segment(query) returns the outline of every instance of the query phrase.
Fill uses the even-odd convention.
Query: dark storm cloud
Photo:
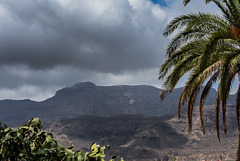
[[[186,13],[202,11],[208,11],[215,12],[214,7],[206,7],[203,0],[194,0],[186,7],[182,7],[182,0],[164,0],[166,5],[162,6],[149,0],[0,0],[0,71],[1,75],[0,84],[0,99],[12,98],[13,99],[19,99],[28,98],[36,100],[43,100],[53,95],[57,90],[67,86],[70,86],[77,82],[90,81],[98,85],[135,84],[147,84],[160,87],[162,82],[157,80],[159,66],[165,61],[165,50],[170,38],[166,38],[162,36],[162,32],[167,23],[175,17]],[[184,85],[182,80],[179,85]]]
[[[163,30],[159,27],[165,18],[165,14],[159,6],[155,6],[149,1],[138,3],[140,2],[121,0],[112,1],[106,0],[99,2],[88,0],[72,1],[64,0],[60,1],[50,0],[27,0],[23,1],[7,0],[2,0],[0,3],[1,8],[0,17],[3,24],[0,28],[0,65],[13,64],[24,64],[36,69],[52,68],[61,65],[69,65],[78,67],[84,69],[106,72],[117,72],[155,67],[159,65],[160,54],[158,50],[164,47],[159,41]]]

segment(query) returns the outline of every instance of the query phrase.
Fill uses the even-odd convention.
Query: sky
[[[1,76],[0,81],[0,100],[5,99],[31,99],[37,101],[41,101],[54,95],[56,91],[67,86],[71,86],[76,83],[89,81],[99,85],[109,86],[114,85],[150,85],[161,88],[162,81],[158,79],[159,68],[165,59],[165,51],[171,37],[164,37],[162,34],[165,27],[173,18],[183,14],[201,12],[209,12],[218,13],[217,9],[213,4],[205,5],[204,0],[192,0],[187,7],[183,7],[182,0],[71,0],[0,0],[0,72]],[[184,86],[184,78],[178,85],[179,86]]]

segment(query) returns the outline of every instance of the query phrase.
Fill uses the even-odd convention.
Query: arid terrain
[[[111,145],[110,155],[116,155],[124,157],[127,160],[169,160],[173,157],[176,157],[180,160],[195,160],[200,159],[205,160],[210,159],[229,160],[234,159],[236,151],[238,134],[235,114],[235,110],[232,106],[228,107],[228,113],[227,126],[228,131],[226,135],[221,131],[221,144],[218,140],[215,128],[215,115],[213,106],[205,106],[206,135],[203,135],[200,123],[198,109],[194,110],[193,128],[191,137],[188,132],[188,125],[186,117],[186,111],[183,111],[182,117],[179,121],[175,114],[166,115],[161,117],[146,117],[138,115],[122,115],[115,117],[107,117],[109,118],[91,116],[87,117],[80,117],[68,119],[60,119],[49,126],[48,130],[54,134],[57,140],[66,146],[75,145],[76,149],[82,148],[86,151],[94,140],[101,145]]]

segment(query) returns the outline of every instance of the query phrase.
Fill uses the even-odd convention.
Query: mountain
[[[193,114],[193,126],[192,135],[188,135],[188,124],[186,115],[187,111],[183,109],[182,117],[179,121],[176,114],[170,114],[159,117],[146,117],[139,115],[122,115],[111,117],[81,116],[74,118],[65,118],[59,119],[49,126],[47,130],[53,133],[57,141],[66,146],[75,145],[76,149],[88,150],[92,142],[96,142],[101,145],[110,145],[111,149],[108,154],[108,156],[118,155],[126,160],[150,161],[155,160],[171,160],[171,156],[178,156],[180,160],[225,160],[230,157],[234,159],[236,151],[238,135],[237,124],[235,113],[235,108],[228,106],[227,109],[227,127],[228,131],[227,135],[223,134],[223,129],[221,129],[221,143],[218,141],[215,128],[215,113],[214,106],[205,106],[204,112],[206,129],[206,135],[203,135],[200,123],[199,111],[196,107]]]
[[[24,124],[33,117],[39,117],[43,122],[48,131],[52,132],[57,141],[67,146],[73,144],[78,148],[88,149],[92,142],[95,141],[99,144],[104,145],[111,145],[111,150],[109,155],[117,155],[122,156],[127,160],[145,160],[143,161],[160,159],[167,160],[171,155],[178,156],[184,160],[200,158],[207,160],[206,157],[211,156],[216,159],[226,158],[228,156],[235,156],[236,142],[238,136],[234,105],[235,95],[230,95],[228,103],[227,114],[227,123],[228,131],[227,135],[222,134],[221,145],[216,136],[215,125],[214,106],[210,106],[215,103],[216,91],[212,88],[205,103],[204,113],[206,125],[206,136],[202,135],[199,117],[199,110],[195,108],[194,115],[192,136],[188,135],[186,112],[186,108],[183,108],[181,120],[178,120],[176,114],[178,101],[182,88],[175,89],[171,94],[167,95],[163,102],[159,98],[160,89],[150,86],[143,85],[135,86],[128,86],[124,85],[118,86],[97,86],[89,81],[82,83],[78,83],[72,86],[61,89],[52,97],[40,102],[29,100],[0,100],[0,120],[11,126],[18,126]],[[195,103],[197,108],[199,100],[199,95]]]
[[[85,115],[99,116],[106,117],[115,116],[121,114],[137,114],[145,116],[161,116],[172,113],[176,113],[177,109],[178,99],[183,88],[176,89],[163,100],[165,101],[160,101],[159,97],[160,89],[150,86],[145,85],[133,86],[120,85],[118,86],[97,86],[90,82],[86,82],[82,83],[78,83],[70,87],[64,88],[56,92],[54,96],[41,102],[37,102],[29,100],[0,100],[0,120],[9,125],[12,126],[20,125],[33,117],[39,117],[43,122],[48,123],[62,117],[75,117]],[[215,103],[216,90],[212,89],[209,94],[205,102],[206,105],[211,105]],[[228,103],[232,103],[234,99],[231,99],[235,96],[231,96]],[[199,97],[196,104],[198,104]]]

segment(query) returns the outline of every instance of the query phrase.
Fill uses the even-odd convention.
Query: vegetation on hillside
[[[159,79],[165,79],[164,86],[166,90],[171,92],[182,77],[186,74],[188,75],[188,79],[179,99],[178,110],[179,119],[180,117],[181,108],[186,102],[187,106],[188,112],[189,133],[191,134],[192,126],[192,117],[193,109],[196,97],[202,85],[206,85],[201,94],[200,105],[199,109],[200,109],[201,122],[204,134],[205,133],[203,113],[204,102],[213,84],[218,82],[215,113],[217,134],[220,142],[219,123],[219,119],[220,107],[222,110],[224,132],[227,133],[226,124],[226,107],[232,83],[237,75],[240,79],[240,4],[239,0],[205,0],[206,4],[212,1],[221,10],[222,15],[198,12],[200,13],[183,15],[176,18],[169,23],[164,32],[164,36],[168,36],[177,30],[178,32],[169,44],[166,52],[167,60],[161,65]],[[239,85],[237,94],[236,107],[239,130],[239,143],[237,153],[237,160],[240,161],[240,85]],[[192,0],[183,0],[184,5],[186,5]]]
[[[66,148],[55,141],[52,134],[44,131],[42,131],[42,124],[39,118],[32,118],[28,123],[28,125],[24,125],[15,129],[16,128],[11,128],[4,124],[0,123],[0,161],[16,161],[20,160],[25,161],[61,161],[104,161],[105,154],[104,152],[107,148],[109,151],[110,147],[106,146],[101,147],[101,146],[94,143],[90,146],[91,152],[76,151],[71,150],[73,147]],[[114,161],[116,157],[115,155],[110,161]],[[123,161],[123,159],[120,160]]]

